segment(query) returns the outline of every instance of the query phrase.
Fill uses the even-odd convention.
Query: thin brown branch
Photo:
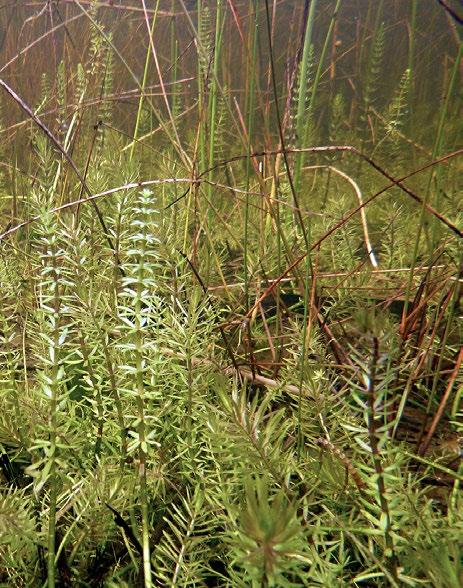
[[[450,377],[444,394],[441,400],[428,432],[418,452],[420,456],[424,456],[427,450],[438,425],[442,417],[448,400],[452,391],[455,382],[460,370],[463,359],[463,346],[460,350],[456,360],[454,368]]]

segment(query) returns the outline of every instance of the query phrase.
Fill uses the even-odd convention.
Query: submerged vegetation
[[[1,209],[0,412],[0,585],[17,587],[242,586],[427,586],[455,588],[463,584],[462,252],[463,124],[462,96],[463,30],[453,2],[321,0],[153,0],[129,1],[63,0],[59,2],[6,3],[1,9],[0,182]]]

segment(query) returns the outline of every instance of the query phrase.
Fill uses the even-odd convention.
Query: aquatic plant
[[[266,2],[161,0],[114,4],[80,0],[42,7],[14,4],[0,11],[4,64],[0,69],[1,199],[0,268],[3,302],[0,312],[0,583],[11,586],[419,586],[460,586],[461,581],[461,480],[462,381],[461,270],[461,100],[458,85],[463,44],[452,14],[440,6],[384,0],[357,14],[349,2]]]

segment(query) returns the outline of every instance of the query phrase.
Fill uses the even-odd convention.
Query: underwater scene
[[[455,0],[1,0],[0,5],[0,575],[0,586],[22,588],[115,587],[414,587],[457,588],[463,585],[463,2]]]

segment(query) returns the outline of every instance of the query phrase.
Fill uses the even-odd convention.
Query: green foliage
[[[216,159],[224,159],[228,151],[228,138],[226,132],[229,127],[229,116],[227,102],[229,99],[229,93],[226,86],[217,98],[217,106],[215,114],[216,120],[214,127],[214,143],[215,149],[214,151]]]
[[[458,368],[461,244],[456,234],[461,226],[458,197],[462,179],[459,159],[448,157],[437,178],[414,172],[428,163],[436,127],[456,146],[461,124],[427,117],[427,131],[413,127],[411,77],[414,98],[432,93],[417,58],[414,72],[388,69],[403,49],[390,42],[391,19],[368,30],[375,6],[359,25],[367,41],[363,47],[345,45],[343,15],[325,12],[340,2],[311,3],[306,29],[293,21],[290,36],[281,22],[289,3],[275,3],[269,22],[274,45],[278,96],[271,91],[271,71],[259,2],[255,14],[243,13],[239,4],[198,1],[196,21],[173,1],[171,13],[149,22],[174,123],[168,117],[158,73],[147,59],[143,89],[125,80],[128,63],[139,76],[140,56],[131,47],[147,47],[145,13],[127,13],[118,24],[107,19],[110,9],[92,1],[82,51],[76,51],[72,21],[58,43],[57,71],[40,72],[32,105],[69,153],[95,197],[92,203],[71,165],[35,123],[12,122],[8,107],[0,114],[1,156],[7,167],[0,184],[2,231],[22,218],[25,223],[0,239],[0,585],[11,586],[217,586],[230,587],[459,586],[462,582],[461,372]],[[300,158],[288,153],[290,178],[279,148],[274,99],[288,105],[288,146],[354,145],[375,163],[361,159],[354,150],[311,152]],[[439,228],[430,240],[426,225],[433,213],[421,203],[435,188],[440,190]],[[380,267],[371,269],[365,249],[365,221],[353,210],[369,199],[366,218]],[[291,90],[283,84],[285,64],[293,64],[296,48],[302,59]],[[295,217],[294,181],[302,219],[311,228],[308,247]],[[428,452],[422,449],[432,420],[437,425]],[[444,112],[457,113],[459,97],[451,95]],[[410,410],[418,411],[416,437],[411,437]],[[390,178],[408,175],[405,191]],[[420,233],[415,257],[409,237]],[[400,82],[384,93],[389,76]],[[240,149],[243,143],[259,155],[252,157]],[[20,58],[36,60],[32,47]],[[188,20],[188,42],[179,28]],[[240,281],[245,257],[246,285]],[[129,152],[135,134],[137,149]]]
[[[62,60],[58,66],[56,86],[57,85],[56,91],[57,103],[57,117],[58,137],[62,140],[65,134],[65,115],[67,104],[67,81],[65,71],[65,64]]]
[[[315,65],[314,47],[311,43],[307,55],[307,64],[302,62],[298,65],[298,69],[291,102],[290,126],[293,130],[294,146],[304,146],[305,142],[304,139],[308,134],[308,130],[313,113],[309,111],[310,94],[313,84]],[[301,99],[303,104],[303,109],[299,106]]]
[[[346,111],[346,107],[345,100],[343,94],[340,92],[334,97],[332,106],[331,113],[329,129],[329,139],[330,143],[335,144],[343,134],[343,124],[345,121]]]
[[[403,162],[399,158],[406,153],[406,146],[401,145],[404,137],[403,133],[406,129],[407,118],[409,113],[409,102],[410,84],[411,80],[410,75],[410,70],[407,69],[402,75],[397,89],[389,105],[386,110],[383,121],[385,134],[375,147],[375,152],[380,148],[387,153],[388,160],[393,162],[395,169],[399,170]]]
[[[410,70],[406,69],[402,76],[397,91],[388,108],[385,126],[388,133],[389,134],[394,136],[404,125],[404,118],[407,113],[407,108],[408,96],[410,89]]]
[[[216,524],[214,511],[208,503],[200,486],[196,486],[193,496],[188,490],[186,496],[180,500],[180,505],[173,504],[166,516],[166,526],[156,552],[155,576],[158,581],[170,586],[182,586],[203,585],[209,575],[208,563],[214,555],[213,546],[211,542],[211,536],[215,531]]]
[[[105,58],[103,79],[102,88],[102,96],[107,97],[111,97],[114,85],[114,57],[112,49],[107,47]],[[112,104],[110,100],[106,100],[101,104],[100,112],[101,120],[107,124],[111,124],[112,120]],[[112,35],[108,34],[109,41],[112,42]]]
[[[385,27],[384,22],[380,24],[374,38],[365,73],[364,94],[363,98],[365,107],[365,113],[368,114],[371,106],[375,104],[379,97],[378,95],[381,85],[380,81],[382,72],[382,62],[384,58],[385,36]]]
[[[204,4],[198,12],[198,43],[199,41],[198,54],[199,75],[206,83],[206,88],[210,82],[210,74],[212,63],[214,47],[213,27],[210,9],[208,5]]]
[[[42,73],[41,78],[41,84],[40,93],[39,97],[35,106],[35,111],[39,114],[41,113],[51,96],[51,85],[49,77],[46,73]]]
[[[304,565],[311,562],[304,552],[303,528],[298,520],[295,504],[290,504],[283,490],[277,491],[274,496],[269,496],[269,483],[264,477],[245,481],[244,488],[245,496],[234,531],[231,535],[230,541],[235,561],[231,563],[244,569],[244,578],[248,579],[251,586],[295,586],[288,578],[303,573]]]

